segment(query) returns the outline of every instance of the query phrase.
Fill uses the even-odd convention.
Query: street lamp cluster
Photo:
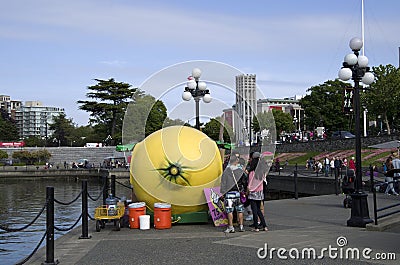
[[[196,107],[196,123],[195,128],[200,129],[199,105],[199,102],[201,98],[202,98],[205,103],[210,103],[212,99],[212,97],[211,97],[206,83],[202,81],[198,81],[201,75],[201,70],[195,67],[192,71],[192,75],[187,79],[189,79],[185,88],[185,90],[182,95],[182,99],[186,101],[190,101],[192,97],[194,98]]]
[[[361,139],[360,116],[360,81],[366,85],[371,85],[374,81],[374,75],[369,70],[367,57],[359,54],[363,44],[362,40],[358,38],[353,38],[350,42],[350,48],[352,49],[353,53],[346,55],[344,59],[343,66],[339,72],[339,78],[344,81],[347,81],[351,79],[354,81],[354,104],[355,126],[355,141],[356,139],[355,148],[356,167],[355,176],[355,192],[351,194],[352,200],[351,216],[347,223],[348,226],[359,227],[365,227],[367,223],[371,223],[372,221],[369,216],[367,198],[367,194],[363,192],[362,181],[361,152]]]

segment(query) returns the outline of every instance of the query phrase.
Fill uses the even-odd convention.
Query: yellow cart
[[[119,204],[116,206],[103,205],[101,206],[96,208],[95,211],[95,215],[94,217],[96,221],[96,232],[100,232],[101,229],[106,227],[105,226],[106,222],[113,220],[117,231],[119,231],[121,227],[121,218],[124,216],[125,212],[125,208],[124,204]]]

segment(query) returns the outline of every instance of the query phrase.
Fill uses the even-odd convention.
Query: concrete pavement
[[[55,259],[62,264],[215,264],[370,264],[397,264],[400,257],[400,244],[399,223],[390,225],[388,232],[369,231],[363,228],[346,227],[346,222],[350,215],[350,210],[343,207],[344,195],[326,195],[305,198],[271,201],[267,201],[265,205],[267,222],[270,232],[251,232],[249,227],[242,233],[223,234],[223,228],[215,227],[211,224],[174,224],[171,229],[161,230],[152,229],[146,230],[123,228],[119,231],[114,231],[111,224],[107,225],[101,232],[95,232],[94,222],[90,223],[89,232],[92,239],[78,239],[81,234],[80,227],[55,241]],[[378,207],[399,202],[400,197],[379,195]],[[45,260],[45,249],[41,249],[27,264],[42,264]],[[373,218],[373,210],[372,193],[369,198],[370,217]],[[281,248],[281,256],[288,259],[281,259],[276,249],[271,253],[272,248]],[[379,260],[375,258],[385,256],[393,260]],[[264,259],[258,257],[265,254],[265,246],[268,254]],[[360,255],[359,259],[350,255],[354,252]],[[299,254],[299,259],[291,258],[296,256],[297,250]],[[317,258],[313,259],[313,249]]]

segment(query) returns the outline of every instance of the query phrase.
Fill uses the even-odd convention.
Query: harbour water
[[[44,206],[46,198],[46,187],[50,186],[54,187],[54,196],[56,200],[67,203],[76,198],[81,191],[82,187],[82,182],[73,178],[62,177],[58,177],[53,179],[31,178],[18,179],[14,178],[0,179],[0,224],[13,229],[22,227],[30,223],[37,215]],[[45,211],[32,226],[20,232],[7,232],[0,229],[0,264],[14,264],[22,260],[32,252],[43,236],[46,230],[46,211]],[[66,229],[72,226],[80,216],[81,212],[81,197],[76,202],[67,206],[55,203],[55,226]],[[88,180],[88,192],[93,198],[97,198],[101,192],[102,184],[99,179]],[[100,199],[94,202],[88,198],[89,210],[89,214],[93,217],[95,208],[102,204],[102,195]],[[55,239],[68,232],[63,232],[55,231]],[[44,248],[46,240],[40,246]]]

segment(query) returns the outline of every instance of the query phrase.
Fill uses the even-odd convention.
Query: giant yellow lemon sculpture
[[[132,185],[136,196],[139,201],[144,201],[152,210],[155,202],[162,202],[171,203],[172,213],[177,214],[207,210],[206,199],[204,195],[204,188],[210,188],[220,185],[220,177],[222,173],[222,161],[219,151],[215,142],[202,132],[193,128],[184,126],[167,127],[155,132],[147,137],[141,142],[135,145],[132,155],[130,171],[130,181]]]

